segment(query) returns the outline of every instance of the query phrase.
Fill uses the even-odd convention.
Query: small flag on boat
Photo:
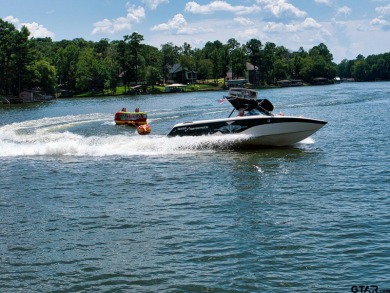
[[[223,98],[216,100],[220,103],[218,104],[222,104],[228,100],[224,97]]]

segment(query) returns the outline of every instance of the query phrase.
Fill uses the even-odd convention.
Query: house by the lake
[[[181,64],[175,64],[169,68],[169,76],[168,78],[170,83],[191,84],[195,83],[197,79],[197,72],[181,66]]]

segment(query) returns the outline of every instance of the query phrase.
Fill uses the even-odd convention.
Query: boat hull
[[[286,146],[294,144],[303,140],[312,135],[327,123],[325,121],[307,118],[288,116],[246,116],[224,119],[206,120],[176,124],[172,129],[168,136],[189,136],[212,135],[218,135],[241,134],[246,135],[245,139],[240,140],[240,145],[253,146]]]

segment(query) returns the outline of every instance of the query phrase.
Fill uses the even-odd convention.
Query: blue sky
[[[0,0],[0,18],[12,23],[18,28],[25,24],[34,37],[50,37],[55,41],[66,39],[83,38],[87,40],[98,41],[103,38],[118,40],[135,32],[144,36],[144,43],[160,48],[160,45],[170,42],[180,46],[187,42],[194,48],[202,48],[206,42],[218,40],[225,44],[229,38],[234,38],[242,44],[252,38],[259,39],[262,43],[271,42],[295,51],[302,47],[307,50],[321,43],[325,44],[333,55],[336,64],[343,59],[354,59],[358,54],[367,55],[390,52],[390,0],[230,0],[220,1],[152,0]]]

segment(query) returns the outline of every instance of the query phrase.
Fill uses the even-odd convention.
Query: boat
[[[228,96],[223,97],[222,101],[229,101],[233,108],[230,114],[227,118],[214,119],[180,123],[174,125],[169,133],[167,137],[186,136],[217,135],[227,135],[236,134],[243,135],[239,142],[240,145],[247,146],[289,146],[297,143],[309,137],[323,127],[327,122],[322,120],[293,116],[286,116],[282,114],[276,115],[272,113],[274,106],[268,99],[258,99],[256,90],[241,88],[230,88]],[[232,117],[233,112],[238,111],[238,116]]]
[[[115,113],[115,118],[114,118],[116,125],[127,125],[136,127],[147,124],[147,113],[145,112],[141,112],[140,113],[139,108],[136,108],[134,112],[128,112],[126,108],[122,108],[122,110]]]

